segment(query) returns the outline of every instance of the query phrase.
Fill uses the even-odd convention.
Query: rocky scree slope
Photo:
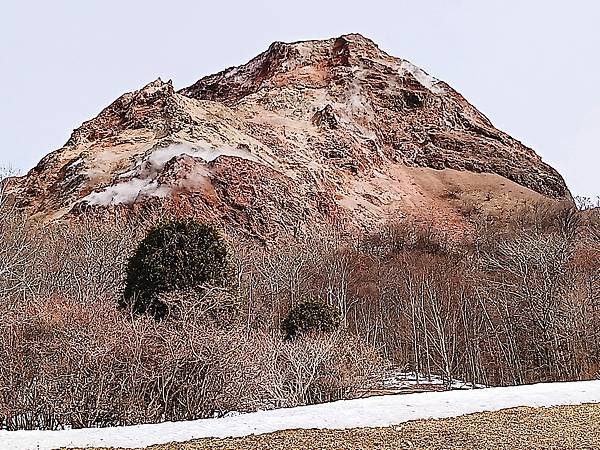
[[[11,193],[18,205],[47,220],[93,208],[139,208],[157,202],[242,230],[263,240],[274,239],[281,235],[300,235],[310,227],[338,223],[359,229],[406,216],[425,218],[448,230],[460,232],[468,225],[456,199],[483,206],[490,212],[500,212],[513,204],[542,198],[572,201],[562,177],[532,150],[496,128],[455,90],[407,61],[390,56],[359,34],[325,40],[275,44],[246,64],[206,77],[177,92],[170,83],[157,80],[135,92],[124,94],[94,118],[75,130],[64,147],[48,155],[24,177],[11,182]]]

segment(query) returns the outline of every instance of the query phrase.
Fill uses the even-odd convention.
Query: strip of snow
[[[84,163],[83,159],[79,158],[69,164],[66,168],[68,170],[74,169],[75,168],[83,164]]]
[[[176,157],[183,155],[187,155],[200,158],[207,162],[211,162],[220,156],[232,156],[261,163],[259,159],[247,151],[234,148],[225,148],[195,147],[184,144],[174,144],[167,147],[154,150],[139,160],[131,170],[120,175],[119,179],[130,178],[107,187],[103,191],[93,192],[80,200],[90,205],[99,205],[104,206],[122,204],[130,204],[140,197],[166,197],[170,192],[169,186],[160,186],[157,179],[167,162]]]
[[[404,75],[408,73],[412,74],[417,81],[424,87],[434,94],[441,94],[445,92],[442,87],[437,84],[439,84],[439,80],[429,75],[423,70],[408,61],[403,60],[400,65],[400,74]]]
[[[383,379],[383,387],[389,389],[402,389],[418,387],[444,386],[452,390],[459,389],[479,389],[486,388],[486,386],[482,384],[473,384],[465,381],[454,379],[449,383],[440,376],[438,375],[432,375],[428,376],[424,374],[417,374],[413,372],[393,372]]]
[[[383,427],[419,419],[453,417],[478,412],[491,411],[520,406],[542,407],[588,403],[600,403],[600,380],[563,383],[550,383],[463,391],[463,390],[382,396],[285,409],[264,411],[223,418],[122,427],[55,431],[0,431],[0,448],[41,450],[80,447],[138,447],[210,437],[235,437],[272,432],[289,429],[342,429],[364,427]]]

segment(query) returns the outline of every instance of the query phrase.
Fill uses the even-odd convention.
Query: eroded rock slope
[[[328,40],[272,44],[269,49],[244,65],[203,78],[178,92],[171,83],[157,80],[139,90],[122,96],[74,132],[64,147],[49,154],[24,177],[14,182],[12,192],[18,204],[38,215],[52,219],[91,208],[128,208],[149,202],[159,202],[189,211],[207,220],[215,220],[266,240],[305,232],[308,227],[339,223],[360,228],[406,216],[425,218],[440,227],[459,231],[465,227],[464,202],[483,206],[489,211],[502,210],[517,203],[545,198],[570,201],[571,196],[561,176],[531,149],[494,127],[487,118],[447,84],[431,76],[409,62],[386,54],[368,39],[356,34]]]

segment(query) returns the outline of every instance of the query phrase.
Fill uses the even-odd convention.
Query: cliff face
[[[177,93],[171,83],[158,80],[133,93],[123,95],[94,118],[76,129],[64,147],[48,155],[25,177],[16,181],[13,193],[19,205],[44,216],[55,217],[88,207],[123,207],[157,201],[186,208],[207,219],[238,227],[266,239],[281,234],[297,234],[307,226],[341,221],[358,228],[407,215],[426,218],[447,228],[463,228],[465,220],[455,199],[482,205],[489,211],[500,210],[521,201],[572,198],[561,176],[533,151],[494,127],[489,120],[453,89],[407,61],[387,55],[371,41],[359,35],[347,35],[336,39],[290,43],[277,43],[245,65],[203,78]]]

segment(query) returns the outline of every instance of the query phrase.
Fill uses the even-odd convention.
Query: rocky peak
[[[197,99],[220,101],[231,105],[248,95],[254,93],[270,82],[277,85],[277,78],[296,71],[300,72],[308,67],[327,70],[327,67],[343,66],[348,67],[358,64],[360,58],[389,58],[389,56],[379,49],[375,43],[359,34],[349,34],[340,37],[325,40],[303,41],[291,43],[275,42],[265,51],[244,65],[230,68],[216,74],[202,78],[192,85],[180,91],[180,94]]]
[[[175,94],[171,80],[164,82],[159,78],[136,91],[124,94],[107,107],[95,118],[82,124],[82,126],[75,130],[65,145],[70,146],[75,146],[90,142],[95,142],[112,136],[116,136],[125,129],[133,130],[143,128],[152,128],[166,135],[170,131],[166,129],[173,121],[174,116],[179,116],[181,111],[178,111],[177,103],[174,98]]]

